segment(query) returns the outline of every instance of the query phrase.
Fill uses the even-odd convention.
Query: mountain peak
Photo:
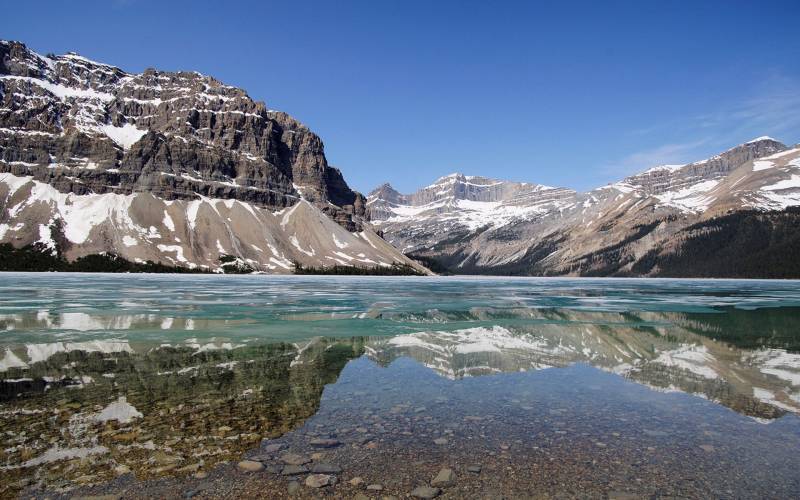
[[[769,136],[761,136],[746,142],[745,144],[749,144],[763,141],[780,142],[780,141]]]

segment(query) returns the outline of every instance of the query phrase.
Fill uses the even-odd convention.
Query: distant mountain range
[[[369,216],[388,241],[435,271],[463,274],[621,276],[726,277],[800,277],[800,146],[789,147],[769,137],[760,137],[707,159],[683,165],[659,166],[585,193],[530,183],[506,181],[452,173],[408,196],[385,184],[370,193],[367,203]]]
[[[425,272],[374,233],[365,216],[365,198],[349,188],[340,171],[328,165],[320,138],[288,114],[268,109],[263,102],[253,101],[246,92],[195,72],[167,72],[151,69],[135,74],[73,54],[40,56],[20,42],[0,41],[0,248],[4,262],[0,269],[48,268],[91,256],[112,256],[134,264],[150,262],[173,267],[212,271],[231,270],[288,273],[299,263],[306,269],[339,265],[378,269],[400,263]],[[58,260],[54,263],[36,256],[37,252]]]

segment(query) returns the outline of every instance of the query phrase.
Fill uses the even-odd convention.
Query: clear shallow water
[[[327,453],[350,475],[373,475],[395,495],[405,494],[446,463],[458,470],[460,481],[443,492],[455,498],[496,494],[524,497],[534,486],[548,495],[589,496],[626,492],[650,496],[659,492],[692,497],[786,497],[798,493],[800,425],[800,283],[788,281],[423,278],[0,274],[0,423],[4,429],[0,487],[10,493],[26,488],[70,488],[109,481],[147,497],[167,494],[149,489],[148,479],[166,476],[182,481],[197,469],[219,471],[214,465],[253,452],[265,436],[298,451],[307,451],[312,437],[333,436],[344,444]],[[477,459],[490,475],[467,473],[465,467]],[[278,474],[258,479],[285,487],[287,479]],[[259,455],[273,469],[278,457]],[[349,483],[339,482],[338,491],[348,496]],[[233,472],[217,479],[220,484],[237,475]]]

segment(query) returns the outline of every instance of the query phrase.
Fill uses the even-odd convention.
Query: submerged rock
[[[308,472],[308,468],[304,466],[300,465],[287,465],[282,470],[281,474],[285,476],[290,476],[304,474]]]
[[[335,483],[335,476],[323,474],[312,474],[307,477],[305,481],[306,486],[314,488],[320,488],[331,485]]]
[[[295,453],[284,453],[279,459],[284,463],[290,465],[303,465],[311,462],[311,459],[309,457]]]
[[[431,499],[437,497],[441,493],[441,489],[434,487],[425,486],[421,486],[414,489],[410,494],[412,497],[424,499]]]
[[[338,446],[342,443],[335,439],[326,439],[318,438],[310,441],[310,445],[314,447],[321,448],[330,448]]]
[[[263,447],[263,452],[266,453],[275,453],[279,451],[284,448],[285,445],[281,443],[272,443]]]
[[[445,468],[440,470],[436,477],[432,480],[431,485],[435,487],[446,487],[453,486],[456,481],[456,476],[452,469],[448,468]]]
[[[289,495],[293,495],[297,494],[300,490],[301,486],[299,482],[297,481],[290,481],[287,487],[287,492]]]
[[[247,472],[258,472],[263,470],[264,466],[261,462],[252,460],[241,460],[236,466],[241,470]]]
[[[326,463],[317,463],[312,466],[311,472],[319,474],[337,474],[342,472],[342,469],[338,465]]]

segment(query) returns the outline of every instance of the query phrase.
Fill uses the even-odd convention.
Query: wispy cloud
[[[614,174],[620,176],[627,175],[656,165],[673,164],[684,164],[699,159],[695,156],[700,148],[710,143],[710,137],[688,142],[667,144],[653,148],[635,152],[613,163],[606,165],[604,170],[608,174]]]
[[[604,170],[608,175],[625,176],[660,164],[682,164],[701,159],[706,155],[718,152],[758,136],[769,135],[791,144],[800,139],[800,81],[775,73],[762,81],[747,98],[707,113],[670,121],[634,130],[629,134],[642,137],[668,133],[672,136],[685,137],[685,141],[676,141],[638,151],[607,165]]]

